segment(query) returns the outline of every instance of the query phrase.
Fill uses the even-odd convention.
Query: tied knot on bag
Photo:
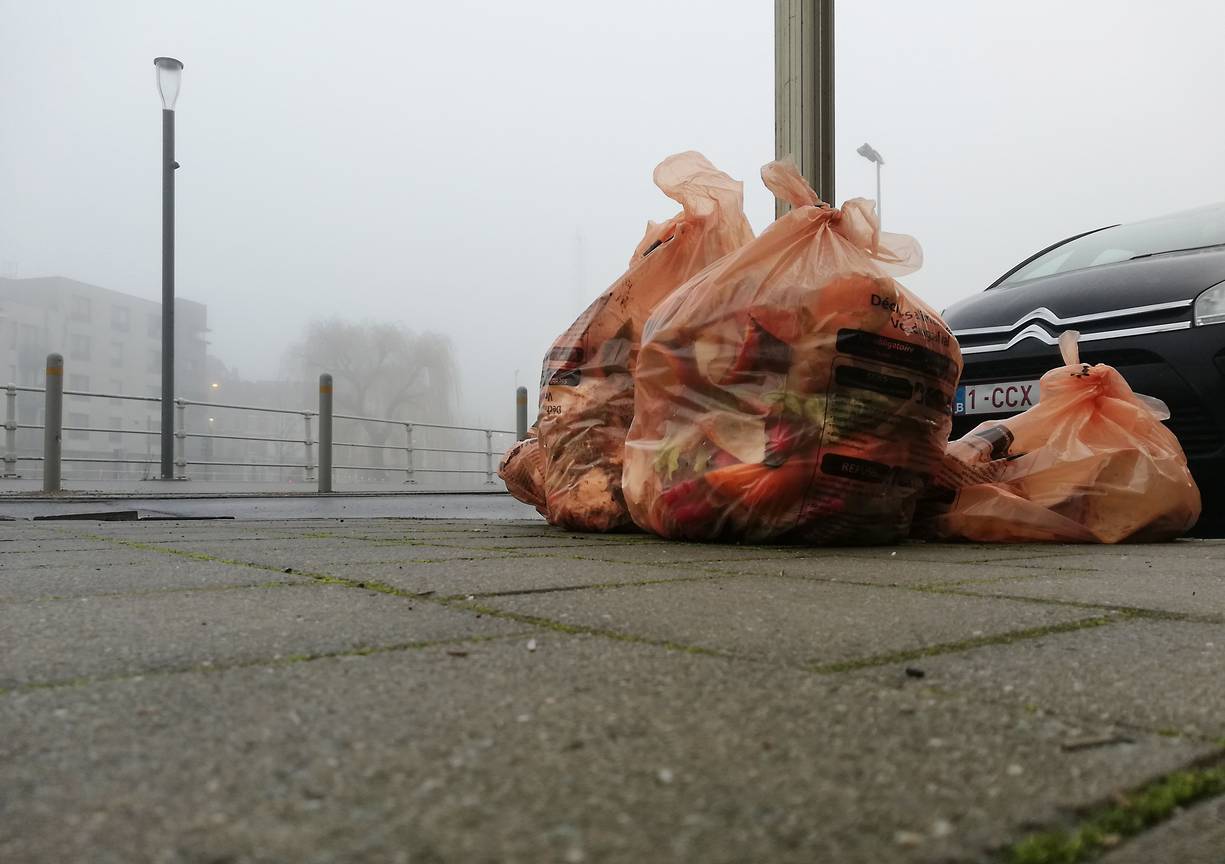
[[[830,230],[872,260],[888,275],[901,276],[918,270],[922,264],[922,252],[916,240],[906,235],[881,232],[874,202],[861,198],[848,199],[841,208],[833,208],[822,201],[800,172],[793,159],[789,156],[764,165],[761,171],[763,182],[775,195],[821,227],[828,226]]]

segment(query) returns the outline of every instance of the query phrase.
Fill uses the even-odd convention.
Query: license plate
[[[1024,410],[1039,402],[1039,380],[1034,380],[996,383],[971,384],[959,386],[956,391],[954,406],[954,415],[1017,413]]]

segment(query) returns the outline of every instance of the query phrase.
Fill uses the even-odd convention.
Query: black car
[[[1135,391],[1162,399],[1172,412],[1167,423],[1180,440],[1204,498],[1206,515],[1225,512],[1225,254],[1225,203],[1128,224],[1115,225],[1073,236],[1043,250],[1014,267],[983,292],[950,306],[943,315],[959,341],[966,364],[956,398],[953,435],[958,437],[983,420],[1018,413],[1039,398],[1037,381],[1044,372],[1061,364],[1057,343],[1062,330],[1079,330],[1082,361],[1115,365]]]

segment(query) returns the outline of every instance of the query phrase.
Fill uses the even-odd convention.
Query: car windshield
[[[1032,260],[1004,279],[1000,285],[1011,285],[1043,277],[1157,254],[1215,246],[1225,244],[1225,204],[1219,204],[1149,220],[1110,227],[1092,232],[1063,244]]]

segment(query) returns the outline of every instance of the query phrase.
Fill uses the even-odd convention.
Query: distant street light
[[[179,166],[174,157],[175,131],[175,105],[180,90],[183,65],[179,60],[167,57],[159,57],[154,60],[158,90],[163,106],[162,189],[162,383],[160,444],[161,480],[174,480],[173,454],[174,450],[174,279],[174,217],[175,171]]]
[[[884,163],[883,157],[870,144],[866,143],[857,148],[856,152],[876,165],[876,178],[877,190],[876,199],[878,222],[883,222],[883,207],[881,197],[881,175],[880,171],[881,167]]]

